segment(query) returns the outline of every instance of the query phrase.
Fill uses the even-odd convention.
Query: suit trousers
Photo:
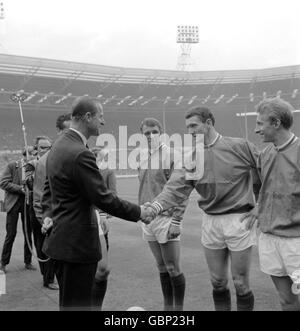
[[[37,257],[42,260],[46,261],[47,262],[43,262],[39,261],[40,270],[43,277],[43,285],[46,286],[54,282],[55,271],[54,268],[54,260],[50,258],[49,258],[43,253],[42,249],[46,236],[41,231],[42,226],[41,224],[36,217],[35,214],[34,210],[32,206],[30,206],[30,216],[33,235],[34,243],[36,251]]]
[[[59,306],[61,311],[72,310],[70,311],[92,310],[92,303],[91,299],[92,293],[92,288],[96,272],[97,266],[97,262],[90,264],[81,264],[55,260],[55,273],[58,281],[59,287]]]
[[[22,225],[24,237],[24,264],[30,264],[32,259],[32,255],[26,240],[25,231],[24,206],[24,199],[25,198],[21,197],[7,214],[6,221],[6,235],[3,247],[1,259],[1,264],[5,265],[9,264],[11,256],[13,244],[17,233],[17,225],[19,217],[19,214],[21,214]],[[30,222],[30,216],[27,207],[26,212],[27,219],[26,226],[27,234],[30,246],[32,247],[32,230]]]

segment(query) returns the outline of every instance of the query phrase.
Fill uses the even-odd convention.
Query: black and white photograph
[[[300,64],[299,21],[300,4],[299,0],[159,0],[70,1],[66,0],[0,0],[0,311],[92,311],[100,315],[100,327],[157,327],[165,326],[196,327],[200,325],[198,312],[219,311],[300,311]]]

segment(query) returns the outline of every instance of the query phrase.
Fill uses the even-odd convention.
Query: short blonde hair
[[[292,105],[286,101],[278,97],[274,97],[276,98],[268,98],[264,100],[261,101],[256,107],[256,109],[257,113],[261,114],[265,114],[269,116],[270,123],[275,121],[280,120],[282,127],[287,130],[291,128],[293,124],[293,111],[294,109]]]

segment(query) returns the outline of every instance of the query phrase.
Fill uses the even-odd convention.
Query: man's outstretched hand
[[[151,208],[151,203],[145,203],[144,205],[140,206],[141,208],[141,221],[146,224],[148,224],[152,222],[157,215],[157,214],[154,208],[152,206]]]
[[[50,217],[46,217],[43,221],[43,224],[41,230],[42,233],[45,234],[51,229],[53,225],[53,221]]]

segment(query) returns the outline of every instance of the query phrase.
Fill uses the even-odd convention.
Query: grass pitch
[[[108,290],[104,301],[103,310],[108,311],[124,310],[132,306],[140,306],[150,311],[161,310],[163,305],[158,273],[154,259],[146,242],[143,241],[139,224],[124,221],[119,219],[113,218],[110,223],[110,240],[109,263],[111,271],[108,282]],[[197,195],[193,192],[184,218],[181,251],[181,268],[186,278],[185,310],[194,311],[206,311],[213,310],[209,275],[200,240],[201,236],[201,212],[196,203]],[[20,220],[19,219],[18,232],[14,246],[10,265],[7,266],[8,272],[6,276],[6,294],[0,296],[0,310],[58,310],[58,292],[42,288],[42,279],[39,271],[28,271],[24,269],[23,256],[23,237]],[[259,268],[257,250],[255,246],[253,253],[250,281],[255,298],[255,310],[280,310],[279,301],[273,285],[269,277],[261,272]],[[118,178],[118,192],[121,197],[133,202],[137,202],[138,182],[137,178]],[[2,250],[5,234],[5,213],[0,213],[0,244]],[[232,308],[236,310],[235,299],[235,293],[232,281],[229,281],[232,295]],[[37,261],[32,262],[38,267]]]

